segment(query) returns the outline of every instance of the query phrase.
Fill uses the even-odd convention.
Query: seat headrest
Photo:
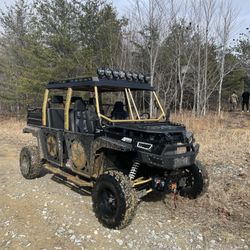
[[[114,110],[119,111],[119,110],[123,110],[124,104],[120,101],[116,101],[118,102],[115,102],[114,106]]]
[[[71,99],[71,103],[74,103],[78,100],[82,100],[82,98],[77,96],[72,96]]]
[[[57,95],[53,95],[51,99],[51,103],[56,104],[62,104],[64,100],[63,96]]]
[[[74,110],[77,111],[85,111],[86,109],[86,105],[83,101],[82,99],[77,99],[75,102],[74,106]]]

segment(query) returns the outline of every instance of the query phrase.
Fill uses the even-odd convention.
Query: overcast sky
[[[231,38],[237,38],[239,34],[239,33],[244,32],[246,27],[250,27],[250,0],[232,0],[233,6],[237,9],[239,13],[237,23],[235,26],[235,28]],[[126,13],[129,8],[130,3],[134,0],[109,0],[113,2],[117,9],[120,14]],[[0,0],[0,8],[4,10],[6,4],[9,6],[15,2],[15,0]]]

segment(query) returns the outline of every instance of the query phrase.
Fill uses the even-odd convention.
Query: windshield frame
[[[139,114],[138,109],[135,102],[130,88],[124,88],[125,96],[128,105],[129,119],[123,120],[115,120],[108,117],[100,112],[100,105],[98,87],[94,85],[94,89],[96,104],[96,110],[98,117],[112,123],[120,123],[139,122],[151,122],[160,121],[163,117],[167,117],[162,106],[154,90],[152,90],[153,95],[155,98],[157,104],[160,111],[161,112],[157,118],[142,119]],[[134,107],[135,112],[134,114],[133,109]]]

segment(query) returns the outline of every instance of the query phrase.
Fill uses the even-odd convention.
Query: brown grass
[[[6,143],[10,143],[15,144],[20,147],[21,146],[26,145],[33,144],[35,140],[34,139],[30,134],[24,134],[22,131],[25,126],[26,122],[25,121],[14,118],[9,118],[7,119],[1,118],[0,123],[0,137],[2,142]]]
[[[197,132],[209,131],[214,129],[214,128],[218,129],[222,129],[225,125],[225,121],[228,117],[228,113],[222,113],[220,117],[218,115],[211,113],[209,113],[205,116],[197,116],[191,112],[183,112],[183,114],[173,114],[171,118],[174,121],[185,125],[189,130]]]
[[[204,208],[207,214],[212,213],[208,218],[209,223],[216,223],[216,220],[220,221],[222,219],[232,223],[231,227],[239,228],[240,233],[249,235],[250,207],[250,154],[250,116],[247,114],[224,113],[220,118],[216,115],[210,114],[205,117],[195,117],[193,114],[173,115],[172,120],[185,124],[188,130],[194,131],[196,140],[200,145],[200,152],[198,158],[207,169],[209,173],[210,183],[208,193],[198,201],[194,207],[203,214],[199,209]]]

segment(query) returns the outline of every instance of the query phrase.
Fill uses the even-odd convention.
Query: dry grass
[[[249,114],[233,113],[224,114],[220,117],[210,114],[205,117],[196,117],[191,114],[176,115],[172,117],[172,120],[185,124],[187,128],[195,133],[196,140],[200,145],[200,153],[198,158],[206,167],[209,173],[210,183],[208,193],[194,204],[194,208],[202,214],[201,208],[205,209],[207,214],[208,224],[218,223],[216,221],[223,220],[223,225],[227,220],[226,227],[231,223],[231,231],[235,226],[241,234],[250,236],[250,230],[249,226],[250,216],[250,130],[250,118]]]
[[[249,157],[250,153],[250,116],[237,115],[228,113],[223,114],[219,117],[213,114],[209,114],[204,117],[197,117],[189,113],[190,114],[186,114],[173,116],[172,119],[173,121],[182,123],[186,125],[187,129],[193,132],[198,143],[201,144],[201,150],[202,158],[208,158],[209,162],[213,161],[213,159],[219,160],[223,162],[232,163],[241,163],[243,158]]]
[[[191,112],[183,112],[183,114],[173,114],[171,118],[174,121],[185,125],[189,130],[197,132],[209,131],[215,129],[213,128],[219,129],[223,129],[225,125],[225,121],[228,117],[228,113],[223,113],[219,118],[216,114],[210,113],[205,116],[197,116]]]
[[[21,146],[28,144],[28,145],[34,143],[34,139],[30,134],[26,134],[22,133],[22,131],[25,126],[26,122],[22,120],[19,120],[15,118],[9,118],[7,119],[1,118],[0,123],[0,131],[1,141],[5,143],[11,143],[15,144],[20,147]]]

